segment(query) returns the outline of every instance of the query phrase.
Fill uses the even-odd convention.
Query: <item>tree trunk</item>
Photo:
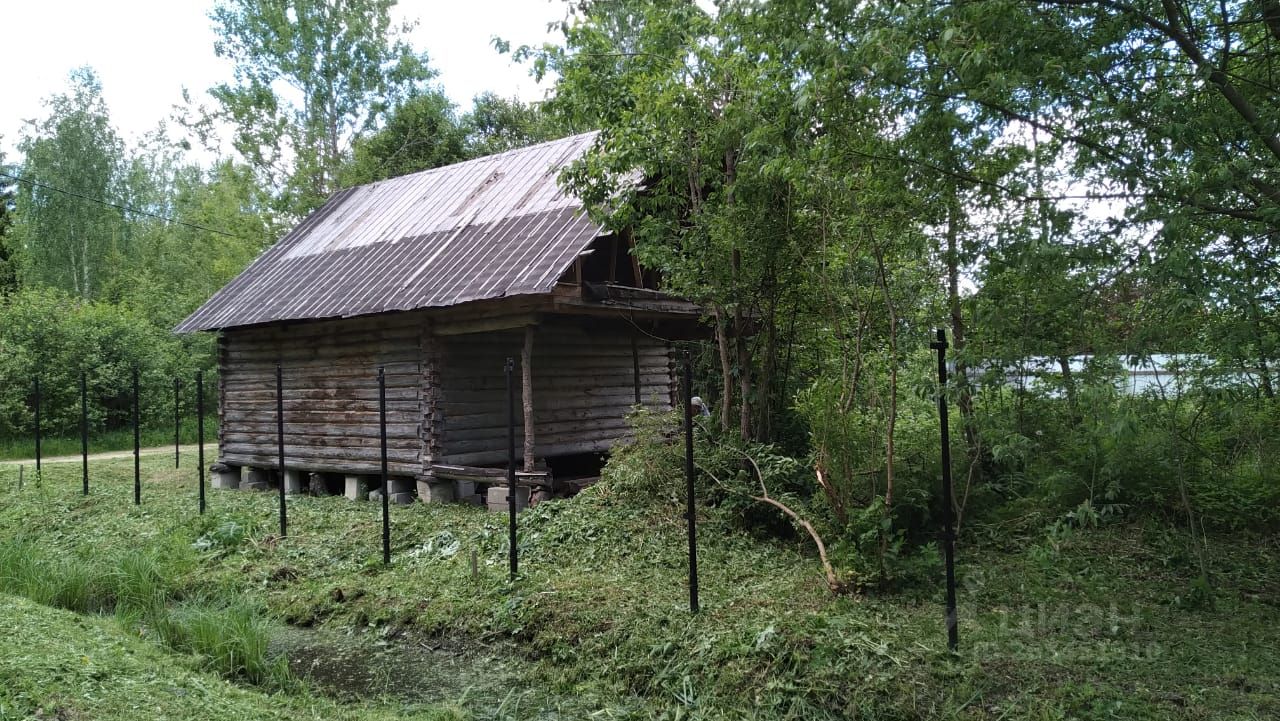
[[[728,334],[726,330],[722,309],[717,305],[713,309],[716,325],[716,336],[721,368],[722,379],[721,384],[722,390],[720,420],[721,430],[725,432],[729,430],[730,416],[732,408],[732,363],[730,353]]]
[[[967,462],[970,468],[979,469],[980,440],[973,405],[972,388],[968,381],[966,364],[962,357],[966,342],[966,331],[959,294],[959,260],[958,243],[959,219],[958,198],[953,197],[948,213],[946,261],[948,280],[948,301],[952,334],[952,343],[955,350],[955,385],[957,392],[957,404],[961,413],[963,430],[966,446]],[[971,480],[980,480],[981,471],[971,475]]]

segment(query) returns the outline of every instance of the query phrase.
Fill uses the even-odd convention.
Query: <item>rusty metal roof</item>
[[[551,292],[556,281],[602,228],[584,215],[580,201],[557,187],[558,172],[590,149],[596,133],[587,133],[341,191],[264,253],[174,330],[188,332],[292,320],[344,317],[449,305],[475,300]]]

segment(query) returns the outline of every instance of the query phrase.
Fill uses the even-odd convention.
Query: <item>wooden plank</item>
[[[457,480],[470,480],[474,479],[493,480],[500,480],[506,478],[507,473],[505,468],[489,468],[469,466],[438,464],[431,464],[429,468],[432,475],[442,478]]]

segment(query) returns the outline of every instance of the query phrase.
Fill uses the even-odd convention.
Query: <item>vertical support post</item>
[[[34,378],[34,429],[35,451],[37,485],[41,474],[42,466],[41,429],[41,395],[40,380],[38,374]]]
[[[634,329],[630,337],[633,368],[634,402],[635,406],[640,406],[642,402],[641,393],[641,381],[638,344],[637,338]]]
[[[386,412],[385,367],[379,367],[378,374],[379,402],[380,456],[381,461],[382,541],[383,561],[385,566],[391,562],[390,547],[389,500],[388,453],[387,445]]]
[[[86,496],[89,494],[88,433],[87,400],[87,382],[86,373],[82,371],[80,379],[81,411],[81,439],[82,461],[82,494]]]
[[[139,370],[135,365],[132,369],[132,380],[133,402],[132,415],[133,437],[134,483],[134,502],[136,506],[141,504],[140,457],[140,405]]]
[[[196,389],[197,397],[196,401],[197,421],[198,469],[199,484],[198,489],[198,500],[199,514],[204,515],[206,508],[205,469],[204,456],[204,403],[202,370],[196,372]]]
[[[509,567],[510,580],[515,581],[518,572],[516,487],[515,412],[514,359],[509,357],[506,361],[505,370],[508,400],[507,436],[508,444],[507,484],[508,493],[507,497],[509,516]]]
[[[686,496],[687,507],[686,512],[688,532],[689,584],[689,600],[691,613],[699,613],[699,598],[695,501],[695,474],[693,449],[692,378],[692,366],[690,353],[686,350],[683,357],[684,413]]]
[[[176,376],[173,381],[174,393],[174,410],[175,432],[175,469],[180,468],[180,380]]]
[[[942,487],[944,509],[942,538],[944,555],[946,588],[946,624],[949,651],[956,652],[958,645],[958,637],[954,561],[954,516],[948,410],[946,394],[947,384],[946,350],[948,346],[944,330],[940,327],[936,331],[936,340],[930,347],[938,352],[938,406],[941,441]]]
[[[525,330],[521,361],[522,383],[523,452],[523,464],[525,473],[535,471],[535,446],[534,409],[532,369],[534,338],[535,331],[534,326],[527,326]],[[515,493],[513,485],[511,492]]]
[[[279,485],[279,517],[280,537],[284,538],[287,534],[287,521],[285,479],[284,421],[283,410],[283,387],[282,364],[276,363],[276,401]]]

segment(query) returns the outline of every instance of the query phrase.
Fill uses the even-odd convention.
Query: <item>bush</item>
[[[95,432],[125,427],[131,423],[132,404],[131,369],[139,368],[143,423],[153,425],[169,423],[172,416],[173,377],[192,378],[197,369],[213,370],[208,337],[177,337],[123,306],[75,300],[61,292],[44,289],[27,289],[13,295],[0,297],[0,438],[27,437],[32,431],[34,402],[33,379],[38,373],[41,383],[41,431],[51,435],[77,435],[81,414],[79,384],[82,370],[87,376],[90,427]],[[206,405],[212,408],[217,379],[209,374]],[[194,405],[194,399],[186,392],[183,405]]]

